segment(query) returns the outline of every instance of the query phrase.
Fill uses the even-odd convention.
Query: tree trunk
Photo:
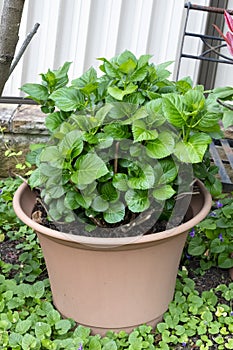
[[[4,0],[3,8],[1,17],[0,28],[0,96],[1,96],[5,84],[9,77],[9,72],[12,61],[14,57],[16,45],[17,45],[19,28],[21,20],[23,8],[25,0]]]

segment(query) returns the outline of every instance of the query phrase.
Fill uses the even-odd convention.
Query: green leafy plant
[[[41,188],[41,196],[51,219],[56,221],[69,223],[75,220],[86,223],[85,229],[89,231],[96,227],[110,227],[129,223],[141,213],[147,213],[152,207],[154,213],[162,219],[168,219],[179,194],[192,191],[191,185],[197,173],[213,194],[221,193],[221,185],[215,176],[216,168],[209,164],[208,147],[214,137],[222,137],[218,121],[222,115],[217,103],[205,97],[203,86],[192,87],[191,79],[186,79],[175,82],[169,80],[170,72],[166,69],[170,62],[156,65],[149,63],[150,55],[143,55],[137,59],[129,50],[111,59],[101,58],[102,63],[100,67],[103,73],[101,77],[97,77],[97,73],[92,67],[80,77],[69,83],[68,74],[70,63],[66,62],[60,69],[41,74],[42,84],[25,84],[21,89],[41,105],[42,110],[47,113],[46,124],[51,134],[51,143],[46,145],[32,145],[27,161],[37,166],[29,179],[29,186]]]
[[[222,195],[222,199],[214,200],[212,210],[206,218],[190,231],[187,243],[187,251],[190,256],[197,257],[200,262],[200,266],[202,270],[206,270],[213,266],[217,266],[221,268],[229,268],[233,267],[233,254],[232,256],[233,248],[233,208],[232,195]]]
[[[39,278],[45,271],[45,265],[41,250],[35,233],[18,219],[14,212],[12,202],[15,191],[22,182],[21,178],[12,178],[11,177],[0,180],[0,236],[2,244],[8,245],[13,248],[6,252],[3,250],[4,254],[0,254],[0,272],[9,277],[14,275],[14,279],[19,282],[25,282],[23,281],[33,282]],[[5,262],[6,258],[8,262]]]

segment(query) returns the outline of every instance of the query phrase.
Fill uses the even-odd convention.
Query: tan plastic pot
[[[145,323],[154,326],[159,322],[173,297],[178,267],[188,231],[208,214],[211,207],[211,197],[202,184],[198,182],[201,194],[193,195],[190,206],[193,216],[190,220],[174,229],[154,234],[137,237],[134,241],[129,243],[122,238],[92,238],[71,235],[59,232],[45,227],[32,221],[30,217],[35,200],[35,194],[23,183],[16,192],[14,198],[13,203],[16,214],[21,220],[37,232],[45,259],[50,280],[54,304],[64,317],[71,317],[80,324],[90,327],[94,333],[104,334],[109,329],[117,331],[122,330],[130,331],[137,326]]]

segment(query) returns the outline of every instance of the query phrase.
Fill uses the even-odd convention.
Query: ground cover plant
[[[179,271],[174,298],[164,316],[163,322],[159,323],[155,331],[148,326],[143,325],[136,329],[128,335],[124,332],[116,333],[108,332],[105,337],[93,336],[89,328],[76,325],[72,319],[63,319],[52,303],[51,293],[43,258],[35,234],[18,220],[14,214],[12,206],[13,193],[22,180],[9,178],[0,181],[0,221],[1,225],[0,262],[0,350],[53,349],[82,350],[80,349],[104,350],[177,349],[233,349],[233,285],[228,276],[228,272],[215,267],[207,269],[204,275],[197,274],[193,268],[198,257],[190,258],[188,262],[184,259]],[[189,233],[193,236],[193,230]],[[208,259],[212,261],[212,255]]]

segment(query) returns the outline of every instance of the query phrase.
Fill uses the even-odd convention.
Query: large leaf
[[[83,108],[85,103],[84,96],[80,91],[72,87],[63,87],[53,92],[50,96],[50,97],[55,103],[55,104],[60,110],[65,111],[70,111],[75,110],[79,108]]]
[[[116,59],[117,64],[120,65],[126,62],[130,59],[136,64],[137,60],[135,56],[131,51],[127,50],[124,51],[114,58],[115,59]]]
[[[156,200],[162,201],[166,200],[170,198],[175,194],[175,190],[169,185],[165,185],[163,186],[158,188],[153,191],[153,195]]]
[[[47,88],[44,86],[39,84],[27,83],[22,86],[21,89],[23,91],[27,94],[29,95],[29,97],[39,102],[41,101],[42,102],[47,100],[49,95],[48,92]]]
[[[122,120],[122,124],[126,125],[131,124],[135,121],[137,121],[137,120],[146,118],[148,115],[148,114],[144,106],[139,108],[134,112],[136,113],[132,113],[132,115],[128,118],[123,121]]]
[[[100,194],[103,199],[111,202],[111,201],[115,201],[117,200],[119,196],[118,192],[114,186],[109,182],[101,184],[101,185],[99,189]]]
[[[70,66],[71,64],[71,62],[65,62],[63,66],[62,66],[57,70],[55,70],[51,71],[50,68],[46,74],[41,74],[42,79],[49,88],[49,90],[50,92],[60,88],[64,86],[68,83],[69,79],[67,74]]]
[[[200,90],[199,87],[190,90],[186,92],[183,99],[183,103],[185,103],[190,111],[192,110],[195,111],[203,110],[205,103],[205,97],[202,90],[204,90],[201,88]]]
[[[83,148],[82,134],[78,129],[77,131],[76,129],[71,131],[67,134],[65,136],[61,141],[59,144],[58,148],[62,155],[63,156],[67,158],[72,156],[72,158],[76,157],[77,156],[81,153]]]
[[[137,142],[147,140],[154,140],[157,138],[158,134],[157,130],[148,130],[146,125],[144,121],[140,120],[137,120],[133,123],[132,128],[132,129],[134,140],[135,141]]]
[[[223,122],[223,125],[225,129],[228,128],[228,127],[233,125],[233,111],[227,110],[229,111],[224,111],[222,122]]]
[[[147,164],[141,169],[140,170],[139,176],[135,177],[130,177],[128,181],[128,184],[130,188],[144,190],[149,189],[153,187],[155,178],[154,175],[154,171],[152,167],[148,164]]]
[[[164,158],[168,156],[172,153],[174,149],[175,143],[173,136],[170,132],[166,131],[164,131],[159,134],[157,139],[153,141],[149,141],[146,146],[146,151],[148,156],[152,158],[159,159]]]
[[[61,124],[64,120],[64,118],[60,112],[53,112],[55,113],[51,113],[46,117],[45,124],[49,131],[54,132]]]
[[[146,104],[146,110],[149,116],[148,115],[147,122],[148,124],[154,127],[162,125],[166,120],[162,110],[162,100],[161,98],[157,98],[157,99],[151,101]]]
[[[154,168],[156,178],[156,182],[161,185],[162,184],[167,184],[174,181],[177,176],[178,172],[178,167],[172,159],[167,158],[159,161]]]
[[[67,208],[71,210],[74,210],[78,208],[79,206],[78,200],[79,194],[77,192],[73,191],[69,191],[68,193],[67,191],[65,198],[64,203],[66,207]]]
[[[182,96],[173,94],[167,94],[163,96],[163,111],[166,118],[168,122],[175,126],[180,128],[186,124],[187,117],[184,112],[184,107],[183,103]]]
[[[121,124],[116,122],[105,126],[104,128],[104,132],[109,136],[115,139],[115,140],[128,139],[131,135],[129,131],[129,129],[127,125],[121,125]]]
[[[124,192],[128,190],[128,178],[126,174],[122,173],[115,173],[113,177],[112,183],[115,188],[120,191],[124,191]]]
[[[80,185],[86,185],[91,183],[102,176],[103,176],[108,173],[108,169],[105,164],[104,162],[97,154],[93,153],[89,153],[83,156],[82,156],[77,160],[75,164],[76,174],[77,184]]]
[[[135,59],[134,61],[131,57],[127,59],[128,60],[124,62],[119,65],[119,70],[124,73],[127,74],[131,74],[135,69],[137,65],[135,61]]]
[[[203,158],[208,146],[211,142],[211,138],[207,134],[201,133],[199,134],[195,134],[190,137],[187,142],[183,141],[178,142],[175,146],[174,153],[179,160],[183,162],[190,163],[197,163],[202,162]]]
[[[104,63],[99,68],[104,72],[110,77],[112,78],[116,78],[120,79],[120,75],[118,70],[119,69],[115,67],[114,64],[113,64],[109,61],[104,58],[98,58],[98,59],[103,61]]]
[[[216,124],[219,128],[218,122],[221,116],[220,114],[216,113],[215,113],[208,112],[204,114],[200,120],[198,127],[199,129],[207,132],[211,132],[213,128],[214,132],[216,129]]]
[[[83,91],[83,93],[88,95],[92,92],[95,91],[98,85],[97,82],[97,74],[96,70],[92,67],[84,73],[81,77],[72,81],[72,85],[76,86],[77,87]]]
[[[122,101],[125,95],[131,94],[136,91],[138,87],[132,83],[131,83],[123,90],[121,89],[116,86],[110,86],[108,89],[108,93],[117,100]]]
[[[40,161],[43,162],[48,162],[50,165],[60,169],[63,168],[64,160],[64,158],[57,146],[48,146],[47,148],[42,150],[40,157]]]
[[[103,215],[106,222],[110,223],[114,223],[119,222],[123,220],[125,215],[125,207],[123,203],[118,201],[118,202],[110,204],[108,209],[105,211]]]
[[[133,82],[143,81],[146,77],[148,73],[148,70],[146,66],[142,66],[142,67],[135,70],[131,76],[130,79]]]
[[[125,199],[129,209],[130,210],[133,212],[142,212],[149,208],[150,204],[150,202],[148,198],[148,191],[138,190],[131,189],[127,191],[125,195]]]
[[[97,212],[104,212],[109,208],[109,204],[108,201],[104,200],[101,196],[96,196],[98,197],[95,197],[91,205],[92,209]]]

